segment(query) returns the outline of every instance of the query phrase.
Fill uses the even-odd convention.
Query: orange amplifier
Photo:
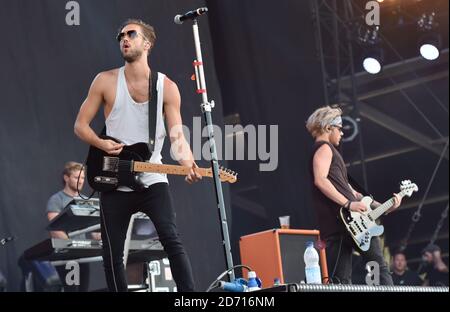
[[[278,278],[282,284],[295,283],[299,283],[305,280],[305,265],[303,257],[306,248],[306,244],[309,240],[315,242],[319,240],[320,232],[317,230],[275,229],[265,231],[240,237],[240,247],[241,263],[248,266],[254,270],[262,282],[263,288],[272,287],[275,279]],[[320,264],[323,284],[328,282],[328,274],[325,249],[319,249]]]

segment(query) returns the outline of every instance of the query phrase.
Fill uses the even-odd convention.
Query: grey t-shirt
[[[64,208],[73,200],[73,197],[67,194],[62,190],[61,190],[50,197],[47,204],[46,213],[61,213]],[[81,234],[70,238],[81,239],[86,239],[88,235],[84,234]]]
[[[47,204],[46,212],[48,213],[53,212],[60,213],[73,199],[73,197],[67,194],[62,190],[61,190],[50,197]]]

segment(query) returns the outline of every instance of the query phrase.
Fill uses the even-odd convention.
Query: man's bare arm
[[[166,76],[164,84],[164,108],[171,144],[172,153],[180,164],[192,168],[196,168],[197,167],[190,147],[185,138],[183,131],[181,114],[180,110],[181,104],[181,97],[177,85]],[[186,177],[186,182],[191,183],[201,179],[201,175],[196,172],[192,169],[190,174]]]
[[[360,201],[364,196],[360,193],[355,190],[354,189],[350,184],[348,184],[354,195],[357,200]],[[374,209],[375,209],[381,205],[382,204],[375,200],[373,200],[373,202],[371,204],[371,208]]]
[[[75,134],[82,140],[89,144],[101,149],[110,154],[116,155],[120,153],[124,145],[115,142],[111,140],[104,140],[98,137],[97,135],[89,125],[97,113],[104,101],[104,91],[106,87],[106,78],[104,73],[100,73],[94,80],[91,86],[87,97],[81,106],[75,122],[74,129]]]
[[[350,188],[353,194],[357,200],[361,200],[364,196],[360,193],[355,190],[349,183],[348,185]]]
[[[63,231],[50,231],[50,234],[52,238],[68,239],[69,238],[65,232]],[[55,218],[55,217],[59,215],[59,213],[55,212],[48,212],[47,215],[48,220],[50,221]]]
[[[400,206],[401,202],[401,198],[396,194],[394,192],[394,204],[392,208],[388,210],[385,214],[387,214],[391,212]],[[360,193],[353,189],[353,187],[349,184],[348,184],[356,198],[358,199],[356,200],[361,200],[364,196]],[[370,206],[371,206],[372,209],[375,209],[382,205],[382,204],[374,199],[373,200]]]

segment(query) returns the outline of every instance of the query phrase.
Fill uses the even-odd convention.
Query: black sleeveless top
[[[329,145],[333,154],[328,176],[327,177],[336,189],[339,192],[349,200],[355,201],[356,199],[349,186],[346,167],[342,157],[335,147],[330,143],[323,141],[319,141],[314,144],[310,162],[311,164],[311,177],[313,193],[313,206],[318,215],[319,227],[322,240],[336,234],[345,233],[345,230],[339,217],[339,211],[341,206],[330,199],[319,190],[314,184],[313,159],[316,152],[323,144]]]

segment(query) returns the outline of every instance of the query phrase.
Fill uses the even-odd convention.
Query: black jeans
[[[326,254],[329,278],[334,283],[351,284],[352,280],[352,255],[354,244],[352,238],[346,234],[332,236],[326,239]],[[380,274],[380,285],[394,285],[389,271],[388,266],[383,257],[380,241],[381,240],[377,237],[372,238],[370,247],[366,252],[359,251],[364,262],[375,261],[379,264]]]
[[[189,260],[179,237],[176,226],[176,215],[172,202],[167,183],[158,183],[141,192],[123,192],[117,191],[102,193],[100,198],[101,208],[101,231],[103,243],[103,258],[107,284],[110,291],[127,291],[127,284],[123,262],[124,250],[124,244],[131,215],[139,211],[144,213],[151,219],[154,224],[161,243],[168,256],[173,277],[177,285],[177,290],[183,292],[190,291],[194,291],[194,284],[191,266]]]

